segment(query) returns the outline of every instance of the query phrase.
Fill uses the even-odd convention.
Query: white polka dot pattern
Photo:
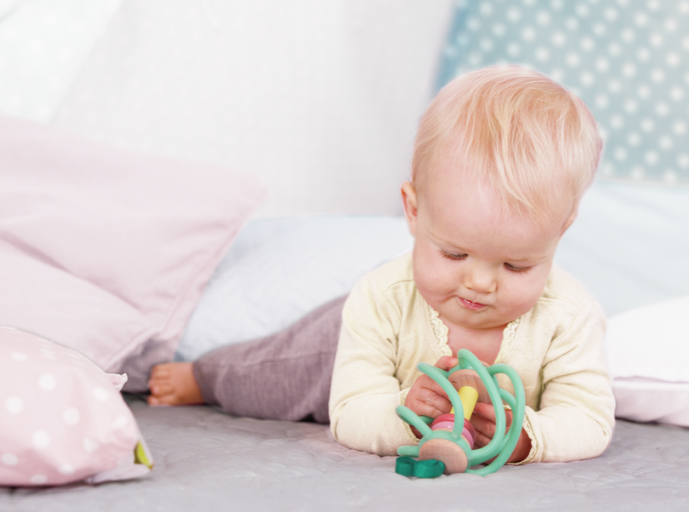
[[[439,86],[462,73],[488,65],[506,63],[517,63],[545,73],[577,94],[589,105],[600,125],[607,145],[600,171],[602,176],[635,181],[643,180],[670,183],[689,182],[689,160],[686,154],[686,120],[689,113],[689,73],[684,71],[689,63],[689,2],[657,2],[641,0],[593,1],[534,0],[527,2],[509,2],[505,0],[487,0],[480,2],[457,1],[451,38],[444,52]]]
[[[10,415],[17,415],[21,413],[24,408],[24,404],[21,398],[17,396],[10,396],[5,402],[6,407],[7,411]]]
[[[84,437],[82,442],[83,446],[83,449],[88,453],[92,453],[96,451],[99,447],[99,443],[96,441],[88,437]]]
[[[67,464],[63,464],[58,467],[58,472],[63,475],[71,475],[73,474],[75,470],[74,469],[71,465]]]
[[[109,375],[73,351],[16,329],[0,327],[0,424],[3,430],[0,439],[0,486],[56,485],[83,480],[113,468],[123,460],[130,459],[133,467],[133,450],[140,438],[137,426],[130,411],[117,391],[124,381],[121,376]]]
[[[64,421],[69,425],[76,425],[80,419],[80,415],[79,410],[73,407],[65,409],[63,416]]]
[[[50,391],[54,389],[56,384],[55,378],[51,374],[47,374],[47,373],[40,376],[38,383],[40,388],[46,391]]]
[[[40,449],[47,448],[50,444],[50,437],[47,432],[42,430],[38,430],[33,433],[32,438],[32,442],[35,448]]]
[[[99,387],[95,387],[97,388],[94,388],[92,393],[94,397],[95,398],[100,401],[104,401],[108,399],[109,398],[109,394],[107,390]]]
[[[30,477],[29,482],[34,485],[45,485],[48,481],[47,477],[45,475],[38,473],[40,474],[35,474]]]
[[[29,358],[28,357],[25,353],[19,352],[12,352],[11,357],[14,361],[21,362],[25,361]]]
[[[112,425],[113,429],[118,430],[123,428],[127,426],[129,422],[129,419],[125,416],[121,416],[117,418],[116,418]]]

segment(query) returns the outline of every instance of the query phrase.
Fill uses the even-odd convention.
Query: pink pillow
[[[95,482],[135,477],[150,472],[151,460],[131,412],[118,392],[127,376],[107,374],[78,353],[31,334],[10,328],[0,326],[0,424],[2,428],[0,439],[0,486],[58,485],[84,480]],[[136,463],[135,452],[136,447],[145,454],[141,459],[145,464]]]
[[[605,346],[611,374],[616,404],[615,415],[620,418],[644,422],[657,422],[685,427],[689,427],[689,368],[686,363],[689,359],[689,326],[686,319],[689,314],[689,295],[636,308],[611,317],[608,321]]]
[[[265,196],[265,188],[256,178],[236,175],[216,166],[178,162],[127,153],[53,129],[0,116],[0,283],[0,324],[26,329],[82,352],[107,372],[129,372],[130,378],[126,390],[145,391],[148,370],[152,364],[171,359],[188,319],[208,278],[250,214],[260,205]]]

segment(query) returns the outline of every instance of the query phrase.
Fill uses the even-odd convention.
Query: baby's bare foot
[[[204,403],[202,395],[193,373],[193,363],[188,363],[171,363],[154,366],[148,383],[151,394],[148,399],[149,405],[186,405]]]

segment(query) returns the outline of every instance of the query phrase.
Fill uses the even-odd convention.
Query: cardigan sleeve
[[[401,320],[400,308],[386,297],[371,278],[365,276],[354,288],[344,306],[343,320],[334,369],[329,406],[332,433],[337,441],[348,447],[381,455],[396,455],[398,446],[414,444],[416,440],[395,412],[396,406],[401,404],[406,390],[401,389],[396,373],[398,367],[397,348],[399,327]]]
[[[541,368],[543,389],[538,410],[526,407],[524,427],[532,442],[532,449],[524,462],[560,462],[592,458],[601,454],[610,443],[614,425],[614,400],[610,378],[606,368],[603,349],[605,326],[604,314],[597,302],[593,301],[583,306],[568,326],[551,341]]]

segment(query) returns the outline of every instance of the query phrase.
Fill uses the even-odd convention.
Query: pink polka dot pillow
[[[151,468],[150,459],[131,411],[124,402],[119,391],[126,380],[126,375],[107,374],[77,352],[23,331],[7,327],[0,327],[0,453],[0,486],[29,486],[58,485],[85,480],[90,483],[135,477],[148,472]]]

